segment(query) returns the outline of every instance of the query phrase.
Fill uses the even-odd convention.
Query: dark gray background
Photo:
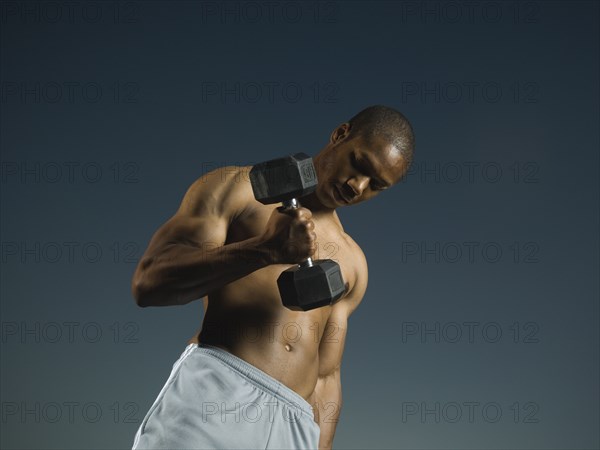
[[[417,137],[416,164],[405,182],[368,203],[338,211],[347,231],[362,247],[369,261],[369,287],[361,307],[351,316],[342,373],[344,405],[335,441],[335,448],[598,449],[598,115],[598,3],[593,1],[501,2],[202,2],[8,2],[1,2],[1,182],[2,448],[126,448],[203,314],[200,301],[183,307],[139,309],[128,290],[133,269],[154,231],[174,213],[189,184],[208,170],[226,164],[248,164],[299,151],[314,155],[325,145],[332,129],[366,106],[381,103],[400,109],[412,121]]]

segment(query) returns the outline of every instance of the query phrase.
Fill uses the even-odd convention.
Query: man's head
[[[375,196],[380,192],[396,184],[407,172],[413,158],[414,146],[414,136],[410,122],[399,112],[386,106],[376,105],[362,110],[348,121],[338,126],[331,134],[329,144],[314,158],[319,184],[316,194],[323,207],[332,208],[359,203]]]

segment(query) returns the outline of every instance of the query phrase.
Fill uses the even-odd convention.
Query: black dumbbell
[[[256,200],[264,204],[283,203],[284,208],[300,208],[297,198],[310,194],[315,191],[318,182],[315,170],[311,157],[303,153],[298,153],[293,155],[264,162],[253,166],[250,172],[250,180]],[[345,289],[344,283],[339,265],[331,260],[314,260],[308,259],[282,272],[277,281],[283,304],[289,309],[294,310],[308,311],[323,306],[330,305],[341,297]]]

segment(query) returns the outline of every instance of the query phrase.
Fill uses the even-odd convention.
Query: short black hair
[[[415,139],[412,127],[407,118],[400,112],[392,108],[381,105],[374,105],[366,108],[358,113],[347,122],[350,124],[350,135],[354,137],[362,136],[368,141],[374,136],[382,137],[386,139],[395,147],[399,150],[402,156],[407,162],[409,166],[413,159]]]

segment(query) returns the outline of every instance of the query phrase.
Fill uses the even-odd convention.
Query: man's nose
[[[353,197],[356,197],[361,195],[368,185],[370,181],[369,177],[363,176],[352,177],[348,182],[348,184],[354,192]]]

